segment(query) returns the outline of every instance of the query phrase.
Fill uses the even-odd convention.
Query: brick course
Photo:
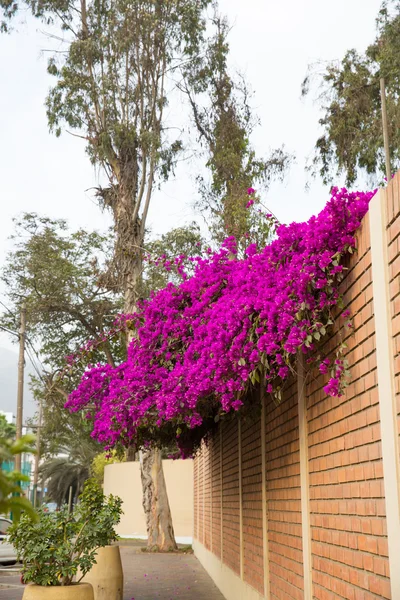
[[[243,521],[244,565],[244,580],[255,587],[262,594],[264,590],[263,545],[262,506],[262,467],[260,421],[243,420],[241,424],[242,464],[242,487]]]
[[[285,598],[296,600],[303,597],[303,566],[301,520],[299,447],[298,413],[295,381],[285,392],[282,403],[277,407],[269,397],[266,404],[266,451],[268,524],[269,560],[271,599]]]
[[[238,475],[239,469],[238,442],[238,425],[236,420],[224,424],[222,434],[223,438],[222,459],[222,490],[223,512],[223,538],[222,542],[224,563],[236,573],[240,574],[240,535],[239,524],[240,518],[239,514],[240,510],[239,487],[239,479]]]
[[[210,443],[210,451],[212,458],[212,531],[212,552],[219,558],[221,558],[221,522],[222,506],[221,502],[222,496],[222,482],[221,459],[221,453],[220,432],[219,430]]]

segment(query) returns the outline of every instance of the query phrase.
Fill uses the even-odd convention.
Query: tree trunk
[[[140,463],[143,494],[142,502],[146,518],[147,533],[148,537],[147,545],[149,549],[157,549],[161,551],[167,551],[177,549],[171,515],[161,457],[161,451],[156,448],[140,452]],[[142,264],[140,255],[137,248],[142,245],[142,240],[135,240],[136,260],[132,261],[130,270],[124,271],[127,273],[124,283],[125,296],[124,305],[125,313],[129,314],[136,312],[136,304],[138,297],[137,290],[142,274]],[[134,454],[128,450],[127,455],[127,460],[134,460]]]
[[[168,551],[177,549],[165,481],[162,463],[161,452],[159,449],[153,449],[140,452],[141,475],[143,492],[143,505],[146,517],[146,522],[148,534],[148,539],[147,546],[149,550]]]

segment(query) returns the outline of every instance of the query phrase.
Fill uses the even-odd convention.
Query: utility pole
[[[39,421],[36,438],[36,450],[34,470],[33,489],[34,496],[33,497],[33,505],[35,509],[37,506],[37,497],[38,477],[39,471],[40,449],[40,443],[42,423],[43,407],[43,401],[41,397],[39,408]]]
[[[16,440],[20,439],[22,435],[23,411],[23,395],[24,377],[25,355],[26,318],[26,304],[24,300],[21,307],[19,341],[19,351],[18,374],[17,408],[16,423]],[[21,471],[21,454],[17,454],[15,457],[15,470],[22,472]]]
[[[68,514],[70,514],[72,510],[72,494],[73,488],[71,485],[69,488],[68,509]]]

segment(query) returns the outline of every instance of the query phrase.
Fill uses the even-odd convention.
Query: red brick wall
[[[269,563],[271,599],[282,598],[300,600],[303,596],[303,567],[301,521],[298,415],[296,384],[292,383],[285,393],[282,403],[277,407],[269,397],[267,401],[266,420],[266,451]]]
[[[212,458],[212,551],[219,559],[221,556],[221,496],[222,486],[221,457],[220,430],[211,441],[210,446],[210,451]]]
[[[374,600],[391,597],[381,441],[381,435],[375,342],[374,310],[368,214],[357,236],[358,251],[351,259],[343,287],[345,307],[351,310],[353,329],[344,333],[334,332],[323,348],[332,357],[343,339],[347,344],[346,356],[350,364],[351,382],[342,398],[327,397],[323,390],[327,377],[319,374],[317,370],[308,373],[305,394],[306,401],[308,498],[307,511],[310,521],[312,588],[312,600]],[[286,390],[282,403],[277,407],[270,398],[266,399],[265,439],[261,440],[261,422],[259,417],[242,419],[240,445],[237,421],[224,422],[222,428],[222,453],[219,430],[209,447],[195,459],[195,495],[200,515],[198,525],[195,512],[195,539],[204,544],[203,527],[206,533],[205,544],[228,567],[263,596],[265,574],[270,588],[270,598],[274,600],[304,600],[302,511],[300,476],[299,421],[297,384],[294,379]],[[399,435],[400,429],[400,180],[398,176],[388,188],[388,251],[393,333],[393,354],[395,370]],[[265,561],[263,539],[263,511],[266,516],[268,557]],[[265,463],[266,505],[262,503],[263,458]],[[240,507],[242,507],[242,566],[240,543]],[[222,541],[221,536],[221,480],[222,484]],[[207,532],[212,523],[211,545]],[[264,574],[264,563],[268,562],[268,573]],[[203,467],[207,482],[203,488]],[[240,491],[239,463],[242,467]]]
[[[238,443],[238,425],[236,420],[224,424],[222,432],[223,445],[222,452],[222,484],[223,518],[223,555],[224,563],[232,569],[236,573],[240,574],[240,536],[239,523],[240,519],[239,510],[239,466]]]
[[[199,541],[204,544],[204,470],[204,454],[203,452],[199,454],[198,462],[198,467],[197,471],[198,479],[198,515],[198,537]]]
[[[244,561],[244,580],[254,586],[262,594],[264,590],[263,545],[262,502],[262,464],[260,422],[249,419],[241,422],[242,468],[242,494]]]
[[[211,550],[211,491],[212,483],[211,479],[212,459],[212,455],[208,446],[204,445],[202,451],[204,458],[204,544],[207,549]]]
[[[337,398],[326,397],[322,389],[328,379],[313,373],[307,389],[310,499],[314,594],[315,599],[342,598],[390,598],[388,575],[387,544],[379,415],[372,289],[368,215],[358,237],[358,251],[356,260],[352,261],[346,280],[345,305],[350,309],[354,328],[344,339],[348,346],[346,357],[351,365],[351,383],[344,396]],[[337,334],[329,341],[327,349],[332,351],[339,340]]]

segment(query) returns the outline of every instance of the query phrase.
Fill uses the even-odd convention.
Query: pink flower
[[[109,449],[119,443],[151,446],[160,430],[170,436],[175,431],[182,456],[191,455],[214,418],[240,409],[250,386],[258,386],[262,372],[270,394],[289,376],[299,350],[310,357],[314,347],[315,333],[339,304],[342,275],[335,273],[333,262],[341,264],[356,241],[354,237],[374,193],[355,193],[335,188],[332,196],[323,210],[307,222],[279,226],[273,241],[263,248],[250,245],[244,257],[239,259],[236,238],[229,237],[218,252],[207,249],[191,261],[193,275],[185,277],[181,283],[171,283],[139,304],[135,314],[126,317],[119,315],[113,333],[123,330],[129,324],[136,329],[125,361],[115,367],[103,363],[87,367],[77,388],[69,396],[67,407],[72,411],[84,410],[92,415],[94,426],[92,435]],[[342,394],[347,366],[344,360],[332,364],[333,376],[323,390],[332,397]],[[320,371],[326,374],[330,363],[327,358],[319,364]],[[169,267],[183,265],[183,254],[177,262],[165,260]],[[85,345],[85,352],[97,350],[91,341]]]
[[[247,190],[248,195],[251,195],[255,193],[255,189],[251,187]]]
[[[325,374],[328,373],[328,368],[330,363],[329,359],[326,359],[320,363],[319,367],[319,371],[321,374]]]

